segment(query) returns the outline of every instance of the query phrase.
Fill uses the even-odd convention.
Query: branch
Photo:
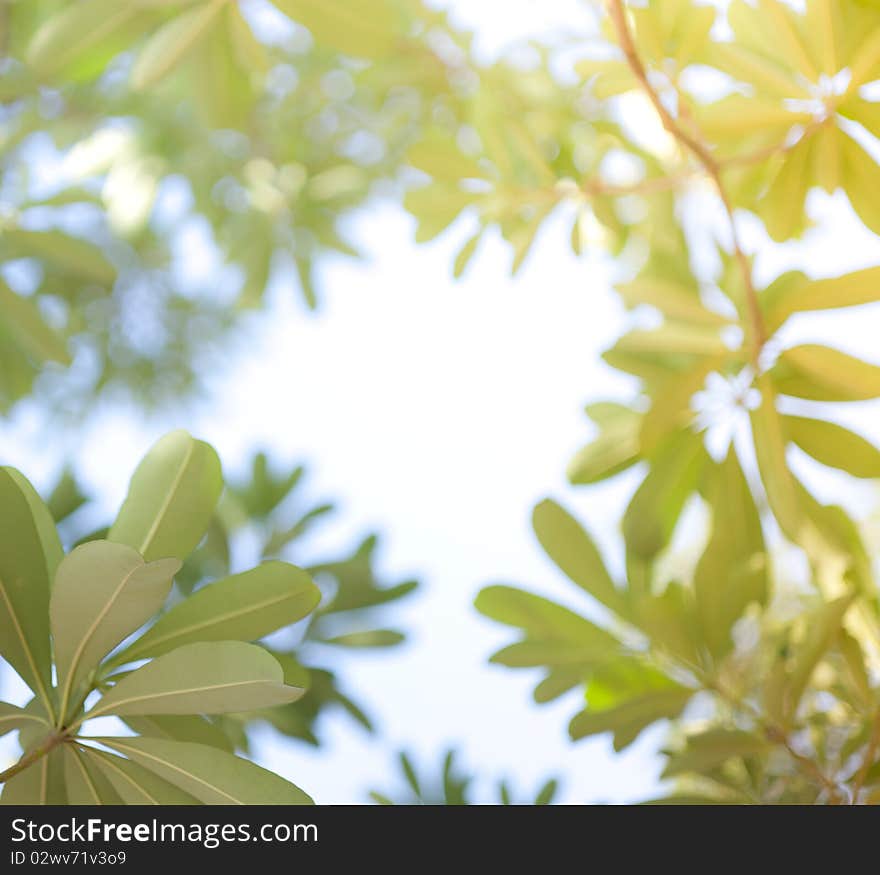
[[[711,677],[703,677],[702,681],[706,689],[715,693],[730,705],[748,714],[769,742],[781,747],[788,753],[797,767],[804,775],[826,791],[829,803],[838,805],[841,801],[841,790],[835,782],[825,774],[816,762],[798,751],[793,745],[787,732],[775,724],[769,721],[752,705],[731,692]]]
[[[874,719],[872,732],[866,748],[862,763],[854,779],[852,791],[852,804],[857,804],[859,795],[864,786],[871,768],[875,761],[880,743],[880,711],[878,711]]]
[[[4,783],[33,764],[46,755],[63,742],[67,737],[66,733],[52,733],[45,738],[42,743],[28,753],[22,756],[20,760],[8,769],[0,773],[0,783]]]
[[[751,330],[752,356],[755,364],[766,340],[766,332],[748,258],[741,245],[732,204],[721,179],[721,168],[708,146],[684,129],[664,104],[657,90],[651,85],[646,68],[638,52],[627,18],[624,0],[606,0],[606,6],[617,36],[618,43],[633,74],[655,109],[666,131],[699,161],[714,184],[727,216],[730,227],[733,255],[742,273]]]

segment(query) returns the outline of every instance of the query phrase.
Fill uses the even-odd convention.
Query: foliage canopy
[[[553,499],[536,506],[532,524],[541,547],[587,599],[583,613],[516,587],[495,585],[479,593],[477,610],[521,634],[491,659],[502,666],[544,670],[534,698],[542,703],[578,689],[583,700],[569,727],[573,739],[609,732],[620,751],[657,721],[673,721],[664,774],[677,785],[667,802],[874,802],[880,800],[880,616],[873,560],[859,523],[841,506],[821,503],[801,474],[803,456],[849,477],[872,480],[880,476],[880,451],[866,436],[841,425],[829,405],[874,401],[880,394],[880,367],[827,343],[791,343],[789,329],[802,314],[877,304],[880,266],[820,278],[792,267],[765,281],[761,255],[810,233],[819,193],[846,201],[869,233],[880,235],[880,102],[880,5],[874,0],[739,0],[713,5],[686,0],[595,5],[596,33],[572,46],[535,45],[529,63],[482,60],[466,34],[417,0],[278,0],[274,3],[31,0],[4,5],[2,281],[0,285],[0,407],[36,392],[76,405],[109,387],[124,386],[155,398],[189,387],[205,342],[224,336],[245,309],[260,306],[274,273],[293,266],[307,303],[317,305],[313,265],[326,252],[357,254],[344,234],[344,219],[380,191],[403,195],[422,243],[462,221],[472,228],[451,269],[463,274],[487,234],[501,234],[517,272],[550,217],[567,216],[573,252],[602,248],[618,259],[618,292],[633,325],[604,355],[607,365],[632,377],[633,395],[589,404],[593,436],[568,466],[570,483],[586,488],[627,472],[637,484],[621,519],[625,562],[613,573],[582,525]],[[24,769],[7,782],[3,801],[40,793],[76,801],[89,788],[125,799],[114,769],[151,773],[144,791],[219,801],[199,783],[207,769],[234,787],[241,759],[195,738],[101,739],[118,756],[94,750],[77,735],[91,691],[104,695],[89,711],[141,719],[173,716],[229,740],[230,709],[264,715],[290,735],[312,738],[311,718],[291,702],[303,678],[292,650],[276,657],[247,643],[310,614],[309,635],[326,642],[392,644],[398,636],[386,630],[330,632],[330,613],[371,607],[407,593],[411,584],[379,589],[369,572],[316,613],[317,591],[308,574],[278,561],[200,588],[203,578],[228,573],[227,538],[248,517],[267,523],[264,557],[276,556],[309,519],[294,521],[287,532],[268,521],[278,505],[241,490],[219,513],[220,466],[209,447],[177,432],[148,455],[106,540],[89,540],[64,557],[49,511],[17,471],[2,474],[3,656],[35,690],[34,704],[0,717],[42,769]],[[176,274],[180,235],[200,222],[226,271],[219,287],[193,290]],[[289,607],[190,638],[187,631],[250,589]],[[113,650],[161,608],[180,562],[191,556],[177,582],[187,596],[121,652]],[[257,772],[247,787],[262,799],[306,799],[296,788]],[[705,521],[706,537],[680,562],[675,556],[691,509]],[[370,541],[349,561],[310,570],[342,579],[369,568]],[[48,188],[34,173],[40,148],[66,171]],[[208,692],[183,694],[172,685],[183,666]],[[215,676],[242,689],[238,706],[211,688]],[[464,797],[447,758],[445,799]],[[186,784],[170,780],[166,760],[190,766]],[[401,761],[415,798],[425,798],[412,764]],[[64,602],[85,577],[92,581],[88,596]],[[121,595],[117,608],[101,613],[107,592]],[[138,701],[176,710],[134,713]],[[253,482],[271,483],[258,456]],[[124,675],[126,658],[152,661]],[[185,207],[167,206],[182,183]]]

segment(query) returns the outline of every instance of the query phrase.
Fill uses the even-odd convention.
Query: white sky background
[[[99,492],[108,508],[118,505],[135,464],[154,439],[171,427],[185,427],[217,446],[228,470],[237,470],[255,447],[269,447],[281,461],[303,460],[310,466],[309,490],[319,500],[340,498],[341,516],[329,527],[334,542],[314,543],[316,553],[376,528],[383,532],[382,567],[394,579],[419,575],[424,589],[395,611],[394,620],[411,634],[411,643],[386,655],[352,652],[340,671],[349,689],[377,719],[383,744],[363,734],[344,714],[327,719],[322,728],[327,742],[318,752],[265,731],[259,737],[258,758],[310,791],[319,802],[363,802],[367,788],[390,790],[398,783],[390,752],[404,745],[436,771],[444,745],[460,745],[464,764],[488,780],[509,775],[522,799],[553,773],[564,777],[563,801],[627,801],[655,794],[659,762],[653,754],[663,733],[647,732],[625,755],[614,755],[607,736],[571,744],[565,727],[579,705],[577,693],[539,709],[530,700],[537,674],[490,667],[487,655],[511,639],[511,632],[479,618],[471,604],[480,586],[499,581],[521,584],[588,611],[587,599],[544,558],[530,530],[531,506],[549,493],[573,508],[615,558],[617,521],[634,480],[626,475],[599,489],[572,489],[565,484],[564,465],[590,433],[582,407],[590,399],[626,394],[627,381],[601,364],[599,355],[623,330],[624,314],[610,289],[604,260],[573,257],[563,222],[548,222],[520,276],[509,279],[509,251],[496,238],[487,239],[464,279],[452,284],[451,265],[463,227],[425,247],[413,244],[413,222],[391,205],[371,210],[353,228],[372,261],[359,264],[335,260],[322,269],[323,306],[317,316],[305,314],[298,292],[283,278],[272,291],[272,310],[253,326],[252,345],[200,409],[150,422],[107,410],[84,432],[49,448],[34,441],[34,422],[25,406],[11,424],[0,428],[0,460],[24,468],[42,486],[69,444],[75,448],[87,483]],[[841,198],[811,197],[811,210],[824,219],[821,250],[808,239],[759,262],[758,270],[774,276],[790,256],[822,276],[878,262],[878,240],[860,227]],[[518,38],[569,27],[586,6],[575,0],[506,0],[505,4],[452,2],[461,21],[477,29],[481,49],[491,54]],[[801,322],[800,335],[837,345],[876,361],[877,307]],[[877,406],[851,405],[850,421],[867,434],[877,434]],[[816,482],[830,500],[841,481],[829,476]],[[746,222],[748,243],[764,246],[757,223]],[[866,508],[873,498],[866,487],[852,492]],[[480,782],[481,799],[495,798],[488,781]],[[191,268],[199,273],[199,247],[193,247]],[[0,757],[13,755],[7,738]]]

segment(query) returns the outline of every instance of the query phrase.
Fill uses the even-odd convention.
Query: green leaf
[[[558,790],[559,784],[556,779],[550,779],[543,785],[536,796],[534,805],[547,805],[551,804]]]
[[[72,360],[67,348],[66,339],[47,324],[34,301],[16,294],[4,283],[0,280],[0,325],[5,325],[14,340],[24,352],[38,362],[53,361],[66,365],[70,364]]]
[[[541,640],[559,640],[593,648],[599,653],[618,648],[620,643],[611,635],[577,614],[553,602],[523,590],[507,586],[495,585],[484,588],[477,596],[475,606],[480,613],[498,622],[524,629],[530,637]]]
[[[414,167],[433,177],[447,182],[458,183],[463,179],[483,177],[485,174],[479,163],[463,154],[452,137],[441,133],[434,132],[426,135],[423,139],[411,146],[407,153],[407,160]]]
[[[636,329],[622,336],[612,349],[623,354],[644,353],[669,353],[716,356],[729,354],[730,350],[715,327],[683,323],[668,322],[658,328],[648,330]]]
[[[827,652],[834,644],[842,630],[842,622],[855,597],[851,593],[824,604],[806,618],[806,634],[804,640],[796,645],[784,692],[784,712],[789,720],[793,718],[815,669]]]
[[[558,698],[585,681],[584,674],[581,670],[566,668],[558,669],[554,668],[535,688],[533,696],[536,703],[545,704]]]
[[[445,231],[458,217],[463,210],[474,202],[475,197],[473,193],[445,183],[440,182],[408,191],[404,199],[404,208],[418,220],[415,240],[420,243],[427,242]]]
[[[245,711],[289,703],[301,697],[305,690],[285,685],[281,666],[267,651],[255,645],[234,641],[188,644],[153,660],[142,667],[124,676],[86,715],[87,720],[103,714],[128,715],[180,714],[214,714]]]
[[[85,240],[52,230],[46,231],[27,230],[16,228],[3,231],[3,243],[6,247],[7,257],[31,257],[48,261],[67,274],[71,274],[81,280],[108,285],[114,283],[116,276],[116,270],[99,249]]]
[[[46,20],[37,31],[27,50],[27,63],[42,75],[55,75],[92,53],[99,52],[104,44],[121,29],[130,23],[133,17],[142,12],[138,3],[120,3],[115,0],[83,0],[74,4],[70,4]]]
[[[671,320],[701,325],[718,326],[729,323],[726,318],[704,307],[701,301],[697,290],[685,286],[674,279],[646,275],[616,286],[624,302],[631,307],[645,304],[655,307]]]
[[[192,742],[215,747],[234,753],[234,744],[224,731],[214,723],[203,717],[196,715],[156,715],[140,716],[130,715],[123,720],[129,727],[140,735]],[[285,673],[284,677],[285,683],[292,683]]]
[[[785,273],[761,294],[761,303],[768,329],[773,333],[794,313],[851,307],[877,302],[880,298],[880,267],[873,267],[826,279],[810,280],[800,272]]]
[[[178,15],[158,29],[150,38],[140,53],[132,69],[131,78],[132,87],[136,90],[145,90],[153,86],[175,69],[198,44],[225,5],[214,0],[206,0],[193,8]]]
[[[669,542],[686,501],[696,487],[705,464],[708,458],[700,436],[688,431],[684,431],[670,437],[659,449],[644,480],[635,493],[624,514],[623,529],[628,549],[644,559],[649,559],[661,551]]]
[[[87,498],[83,493],[73,474],[69,469],[65,469],[56,484],[46,503],[52,518],[57,523],[68,518],[87,502]]]
[[[399,756],[400,764],[406,780],[416,797],[421,797],[422,793],[416,772],[408,755],[404,752],[400,752]]]
[[[824,420],[786,415],[783,419],[786,435],[802,450],[821,463],[844,471],[854,476],[862,478],[880,478],[880,450],[864,438],[837,424]]]
[[[99,751],[93,749],[92,753],[98,766],[126,805],[200,805],[199,799],[187,793],[135,762]]]
[[[533,667],[537,666],[555,668],[583,667],[606,661],[611,654],[606,645],[597,646],[594,641],[586,640],[579,642],[564,640],[533,640],[529,638],[508,646],[494,653],[490,659],[491,663],[513,668]]]
[[[750,603],[764,605],[768,598],[768,561],[759,514],[750,490],[732,446],[725,461],[714,472],[711,489],[712,535],[695,571],[694,588],[697,609],[703,636],[714,656],[723,656],[732,646],[731,629]]]
[[[200,641],[244,640],[253,641],[300,620],[316,608],[321,598],[320,591],[306,572],[288,563],[273,560],[250,570],[207,585],[168,611],[142,636],[112,661],[116,665],[150,656],[159,656],[185,644]]]
[[[122,800],[114,789],[112,784],[92,759],[91,751],[86,748],[80,748],[73,744],[64,744],[63,750],[65,782],[69,805],[122,805]]]
[[[624,597],[614,584],[595,545],[587,533],[572,516],[553,500],[546,499],[535,507],[532,518],[534,530],[541,545],[549,557],[572,581],[607,607],[618,614],[626,613]]]
[[[758,466],[771,510],[785,535],[794,543],[798,543],[804,523],[803,511],[798,498],[794,481],[786,461],[786,444],[781,417],[776,408],[776,399],[773,384],[765,374],[758,381],[758,387],[761,393],[761,403],[750,415]]]
[[[681,713],[693,693],[689,690],[675,688],[644,693],[607,709],[595,710],[588,708],[576,715],[570,722],[569,733],[572,740],[578,740],[587,736],[610,731],[614,733],[614,749],[620,751],[634,741],[643,730],[658,720],[675,718]]]
[[[663,443],[673,432],[690,427],[696,416],[692,403],[694,395],[703,388],[707,377],[712,371],[722,370],[728,355],[702,357],[695,360],[690,369],[670,376],[652,392],[652,401],[650,409],[643,415],[638,436],[640,450],[643,455],[649,455]]]
[[[29,482],[18,472],[11,468],[0,468],[0,653],[47,706],[52,715],[50,642],[49,633],[49,596],[52,578],[63,552],[50,514]]]
[[[64,778],[64,762],[61,748],[56,748],[47,755],[42,757],[36,762],[13,777],[4,784],[0,804],[6,806],[45,805],[66,805],[68,801]]]
[[[0,736],[4,735],[9,732],[28,727],[44,727],[48,733],[49,726],[45,719],[40,716],[6,702],[0,702]]]
[[[570,462],[567,469],[567,476],[572,484],[583,485],[594,483],[615,475],[630,467],[638,461],[640,456],[639,432],[641,424],[641,414],[621,405],[608,405],[603,416],[598,437],[581,449]]]
[[[812,181],[811,168],[813,153],[813,139],[807,136],[792,149],[779,158],[780,166],[761,202],[761,215],[771,238],[778,242],[783,242],[797,235],[805,225],[804,203]]]
[[[63,717],[71,716],[68,708],[79,704],[71,699],[75,691],[110,651],[151,618],[162,606],[169,593],[174,575],[182,566],[178,559],[164,559],[147,564],[135,550],[124,545],[98,540],[77,547],[60,563],[49,606]]]
[[[346,54],[374,59],[380,59],[391,53],[397,39],[396,28],[397,22],[394,7],[386,0],[273,0],[274,4],[283,12],[309,29],[317,42]]]
[[[248,761],[214,748],[192,743],[150,738],[110,738],[102,737],[95,740],[120,753],[167,781],[207,804],[257,804],[270,805],[293,804],[312,804],[311,798],[296,786],[276,775]]]
[[[635,608],[635,622],[650,638],[657,650],[665,651],[687,664],[700,665],[702,661],[702,651],[700,629],[697,621],[693,595],[680,584],[671,581],[660,595],[654,595],[647,591],[638,598]]]
[[[815,344],[795,346],[784,351],[769,373],[779,393],[816,401],[852,401],[867,400],[880,396],[880,367],[868,363],[835,349]]]
[[[747,731],[717,728],[686,737],[684,749],[670,755],[661,777],[670,778],[689,772],[707,772],[722,764],[729,759],[760,756],[768,751],[768,743],[763,739]]]
[[[212,447],[181,430],[168,433],[153,446],[139,465],[132,478],[127,497],[106,539],[134,547],[147,561],[171,557],[183,560],[197,545],[208,528],[223,486],[220,462]]]
[[[358,632],[353,632],[328,638],[321,638],[321,643],[339,646],[364,648],[383,647],[389,647],[399,645],[405,640],[405,636],[398,631],[387,629],[378,629]]]
[[[865,225],[876,234],[880,234],[880,202],[873,194],[880,189],[880,167],[872,156],[850,136],[842,132],[840,136],[843,165],[843,183],[853,209]]]

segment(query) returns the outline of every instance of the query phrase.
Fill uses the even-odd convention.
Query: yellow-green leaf
[[[145,90],[153,86],[174,70],[191,53],[208,31],[214,20],[224,8],[225,3],[215,0],[206,0],[183,12],[161,26],[150,38],[139,54],[132,69],[131,78],[132,87],[137,90]]]
[[[794,347],[784,351],[770,372],[774,384],[780,393],[815,401],[854,401],[867,400],[880,396],[880,367],[863,361],[838,350],[820,345],[808,344]]]
[[[272,0],[276,6],[293,19],[308,28],[317,42],[344,53],[358,57],[381,58],[391,53],[397,39],[397,21],[394,7],[386,0]]]
[[[803,511],[799,502],[795,485],[786,460],[786,442],[781,418],[776,408],[776,395],[771,380],[765,375],[758,379],[758,387],[761,393],[761,404],[750,413],[755,448],[760,474],[771,510],[784,533],[792,541],[797,543],[801,534],[804,521]]]
[[[804,417],[787,416],[783,419],[786,435],[805,452],[823,464],[845,471],[853,476],[865,478],[880,478],[880,450],[861,436],[837,424],[828,421]]]
[[[694,590],[698,615],[703,637],[714,657],[722,657],[732,646],[731,629],[750,603],[765,604],[769,595],[768,562],[760,519],[752,494],[734,451],[731,447],[726,458],[713,472],[710,489],[710,499],[712,515],[712,535],[694,573]]]
[[[611,610],[619,614],[625,612],[625,603],[622,595],[613,582],[595,545],[587,533],[575,519],[556,502],[546,499],[535,507],[532,518],[534,530],[541,545],[553,562],[576,584]]]

